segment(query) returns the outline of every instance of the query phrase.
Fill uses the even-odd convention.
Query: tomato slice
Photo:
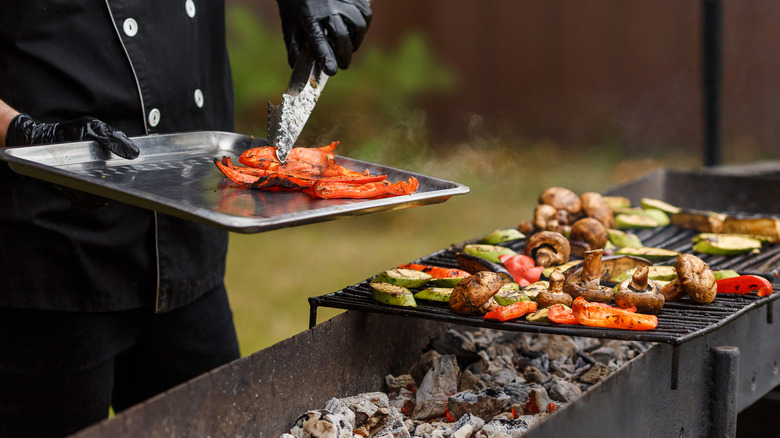
[[[735,277],[727,278],[716,281],[718,293],[733,294],[745,294],[753,292],[757,292],[757,296],[764,297],[772,294],[772,285],[766,278],[755,275],[742,275]]]
[[[554,304],[548,308],[548,318],[553,322],[561,324],[579,325],[580,323],[573,315],[572,309],[562,304]]]

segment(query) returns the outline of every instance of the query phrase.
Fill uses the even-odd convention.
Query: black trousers
[[[110,405],[119,412],[154,395],[239,357],[236,335],[224,286],[220,286],[191,304],[167,313],[156,314],[150,309],[137,309],[119,312],[95,313],[63,312],[20,309],[0,309],[0,437],[62,437],[108,417]]]

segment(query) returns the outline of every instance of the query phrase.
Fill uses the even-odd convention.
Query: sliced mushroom
[[[582,296],[586,301],[608,303],[612,300],[614,294],[612,289],[606,286],[600,285],[601,271],[601,258],[603,254],[603,249],[593,249],[585,252],[581,277],[581,281],[577,282],[569,282],[564,285],[564,291],[568,294],[575,298]]]
[[[659,292],[659,286],[657,282],[648,279],[649,269],[646,265],[637,269],[634,273],[632,277],[619,283],[614,294],[614,299],[617,306],[622,308],[635,307],[639,313],[657,314],[663,306],[665,301],[664,295]]]
[[[572,253],[576,256],[583,256],[585,251],[599,248],[603,249],[606,245],[608,238],[607,230],[601,222],[593,218],[581,218],[573,224],[569,237]]]
[[[539,230],[548,230],[553,229],[558,226],[557,215],[558,210],[553,206],[545,204],[540,204],[536,206],[534,213],[534,226]]]
[[[678,280],[684,292],[690,297],[693,302],[700,303],[709,303],[713,302],[717,293],[717,286],[713,272],[705,262],[697,256],[690,254],[682,254],[676,260],[675,265]]]
[[[470,314],[475,313],[484,314],[498,306],[493,297],[501,288],[503,284],[502,278],[499,274],[488,271],[480,271],[468,277],[466,277],[454,288],[449,301],[449,307],[453,312],[461,314]]]
[[[555,269],[550,275],[549,286],[548,290],[539,292],[537,299],[538,308],[545,308],[557,304],[563,304],[570,307],[572,303],[573,299],[570,295],[564,292],[563,288],[565,281],[565,277],[559,270]]]
[[[574,215],[579,214],[582,208],[582,204],[579,196],[571,190],[561,187],[550,187],[541,193],[538,200],[538,203],[550,205],[558,210],[563,209]]]
[[[607,228],[614,228],[615,224],[614,212],[601,194],[594,192],[586,192],[581,195],[582,208],[586,216],[596,219],[600,222]]]
[[[537,266],[542,266],[546,267],[563,264],[569,260],[570,250],[570,245],[568,239],[560,233],[552,231],[541,231],[531,236],[526,243],[524,250],[524,254],[533,258]]]

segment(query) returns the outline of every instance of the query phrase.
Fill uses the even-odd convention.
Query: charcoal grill
[[[626,333],[618,330],[559,327],[544,324],[486,323],[479,319],[452,314],[441,306],[423,304],[416,310],[379,306],[367,300],[367,281],[312,299],[312,318],[316,321],[316,307],[327,306],[349,310],[273,346],[212,371],[77,434],[79,438],[110,437],[227,436],[279,437],[306,410],[322,407],[331,398],[384,389],[384,375],[405,373],[431,339],[436,339],[451,327],[462,329],[483,325],[504,329],[653,341],[657,344],[553,414],[533,426],[524,436],[531,438],[566,436],[701,437],[733,436],[737,415],[780,384],[780,325],[772,322],[778,294],[763,298],[754,295],[720,298],[703,312],[703,307],[683,303],[669,304],[659,318],[659,328],[650,332]],[[684,207],[715,210],[736,214],[780,215],[780,162],[767,169],[741,168],[686,172],[660,170],[608,192],[638,201],[643,196],[659,198]],[[777,289],[778,244],[758,256],[704,257],[713,268],[755,273],[769,277]],[[685,251],[692,233],[669,227],[641,234],[647,244]],[[454,262],[450,247],[420,259],[450,267]]]

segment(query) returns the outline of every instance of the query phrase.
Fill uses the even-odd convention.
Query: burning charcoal
[[[607,366],[597,362],[591,366],[589,370],[579,377],[579,380],[584,383],[590,384],[594,384],[599,382],[605,378],[611,372]]]
[[[351,428],[344,429],[344,425],[336,415],[329,411],[324,409],[309,411],[298,418],[295,423],[295,427],[291,430],[291,434],[297,438],[343,438],[351,436]],[[342,431],[350,433],[342,435]]]
[[[409,374],[403,374],[405,375],[397,376],[387,375],[385,378],[385,382],[391,393],[397,391],[402,388],[416,387],[416,382],[414,378]]]
[[[551,399],[562,403],[568,403],[580,395],[582,391],[577,385],[566,380],[558,378],[552,380],[553,381],[548,392]]]
[[[590,355],[595,360],[600,363],[607,365],[611,364],[615,364],[618,358],[618,354],[613,348],[607,347],[601,347],[591,352]]]
[[[451,436],[453,438],[470,438],[475,430],[480,430],[484,426],[485,422],[479,417],[469,414],[464,414],[452,428],[454,431]]]
[[[523,375],[524,379],[528,382],[533,383],[543,383],[549,380],[550,376],[546,373],[535,366],[532,365],[525,368]]]
[[[524,408],[525,413],[533,414],[540,413],[544,413],[548,412],[548,408],[551,401],[545,389],[541,386],[537,385],[533,385],[529,392],[529,399]]]
[[[368,423],[367,425],[370,431],[370,436],[386,438],[411,438],[411,436],[404,421],[404,417],[397,409],[390,407],[392,408],[382,408],[377,412],[381,413],[383,418],[381,423],[378,423],[372,426]]]
[[[459,367],[464,368],[475,361],[479,360],[474,343],[460,332],[450,329],[442,338],[432,339],[427,346],[428,349],[435,351],[442,355],[453,355],[456,357]]]
[[[395,397],[390,400],[390,405],[401,411],[404,415],[410,415],[414,411],[415,401],[415,394],[410,390],[405,388],[401,388],[397,393],[394,393]]]
[[[502,391],[510,397],[510,404],[525,404],[529,399],[529,390],[528,385],[522,384],[510,384],[503,387]]]
[[[544,352],[549,359],[554,360],[563,357],[571,357],[577,349],[577,346],[571,337],[564,336],[550,335],[543,341],[537,344],[536,349]]]
[[[502,411],[509,404],[510,398],[502,392],[492,391],[482,391],[478,393],[470,391],[463,391],[449,398],[448,403],[448,410],[451,417],[457,420],[466,415],[470,414],[478,417],[484,420],[489,420]]]
[[[483,380],[476,376],[469,370],[464,370],[461,374],[458,383],[458,391],[464,391],[471,390],[475,392],[478,392],[487,388],[488,384]]]
[[[512,384],[525,383],[525,379],[517,374],[514,369],[503,369],[493,373],[492,379],[489,381],[493,384],[501,387]]]
[[[419,360],[413,365],[408,374],[412,376],[418,386],[422,383],[423,379],[430,370],[432,368],[434,359],[441,356],[437,351],[433,350],[429,350],[422,354]]]
[[[426,374],[417,392],[415,407],[413,418],[418,419],[426,419],[438,417],[445,415],[447,407],[447,399],[457,392],[457,385],[459,372],[456,360],[454,356],[439,356],[433,359],[433,366],[430,371]]]
[[[518,438],[529,428],[529,424],[521,418],[511,420],[494,420],[487,423],[473,437],[485,438],[504,437]]]
[[[345,430],[351,430],[356,426],[355,414],[351,408],[341,399],[333,398],[325,404],[325,409],[331,412],[340,418],[342,423],[342,428]]]

